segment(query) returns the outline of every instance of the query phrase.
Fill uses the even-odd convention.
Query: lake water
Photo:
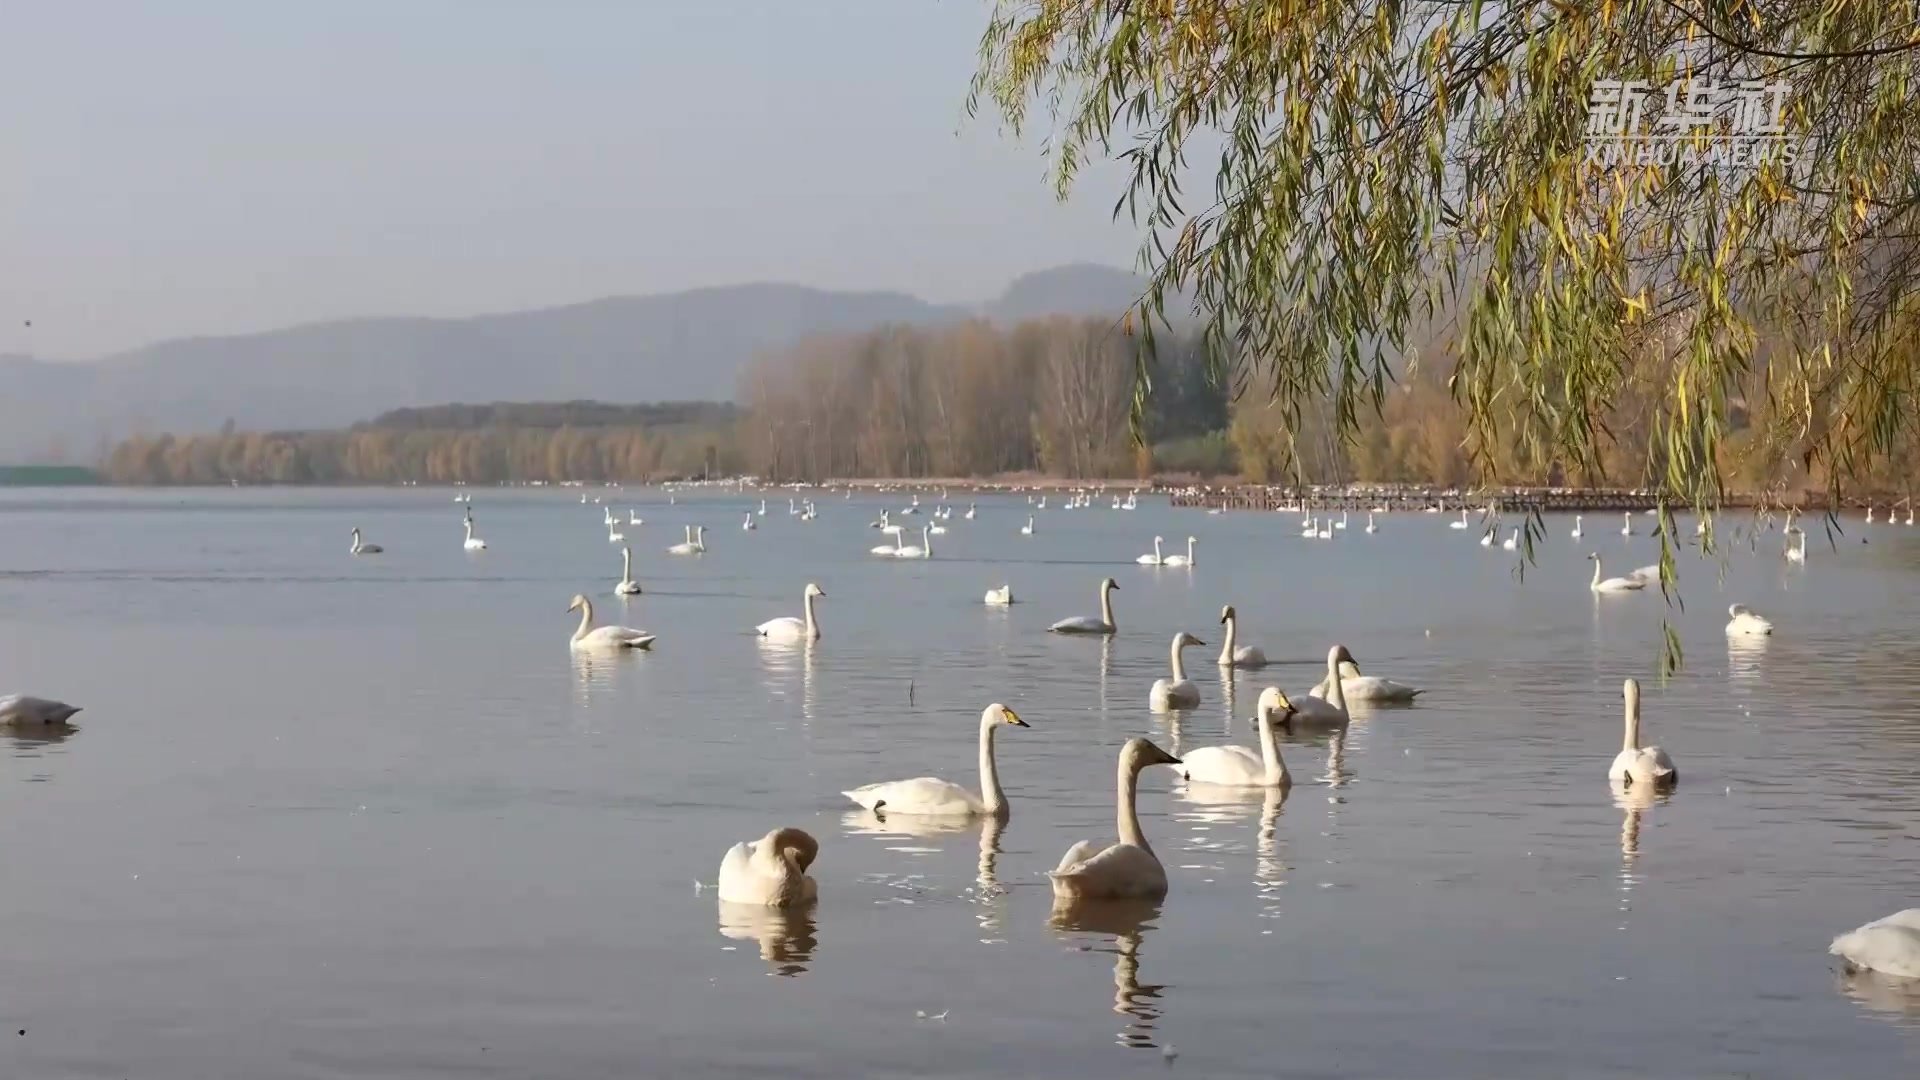
[[[1593,597],[1585,552],[1601,551],[1612,575],[1655,560],[1654,544],[1593,516],[1577,545],[1556,518],[1529,572],[1433,515],[1399,514],[1325,544],[1299,539],[1296,515],[1048,509],[1026,538],[1024,497],[982,497],[978,521],[953,520],[926,563],[870,558],[879,498],[822,498],[816,523],[788,518],[783,495],[755,533],[739,529],[746,496],[624,494],[647,522],[627,529],[645,595],[617,601],[618,551],[576,492],[474,490],[483,554],[461,551],[461,512],[443,489],[0,492],[0,686],[83,704],[76,732],[56,741],[0,737],[0,1077],[856,1076],[1894,1076],[1920,1071],[1920,994],[1840,975],[1824,951],[1832,935],[1920,901],[1920,528],[1849,525],[1835,550],[1815,527],[1809,566],[1788,568],[1775,532],[1720,564],[1683,556],[1680,610],[1653,594]],[[1427,687],[1417,706],[1363,714],[1340,747],[1303,735],[1282,742],[1299,781],[1284,802],[1203,800],[1163,767],[1143,776],[1140,814],[1172,882],[1158,909],[1058,928],[1045,872],[1076,839],[1113,837],[1114,755],[1132,734],[1183,746],[1245,741],[1260,686],[1305,692],[1337,640],[1371,673]],[[1030,721],[997,742],[1013,813],[1006,828],[919,835],[848,812],[841,789],[926,773],[974,784],[976,716],[998,699]],[[818,909],[797,918],[722,919],[710,884],[726,847],[790,823],[821,838]],[[1671,799],[1623,809],[1604,778],[1620,739],[1620,682],[1643,679],[1647,736],[1671,750],[1683,779]],[[567,649],[576,590],[612,619],[660,633],[652,653],[576,661]],[[1210,643],[1188,655],[1206,700],[1172,729],[1145,704],[1181,628]],[[1213,664],[1223,602],[1277,666],[1239,678],[1230,708]],[[805,583],[821,584],[824,638],[811,648],[762,646],[748,628],[799,608]],[[1054,618],[1094,612],[1104,575],[1120,580],[1113,641],[1046,635]],[[1133,566],[1155,535],[1200,538],[1193,570]],[[1775,620],[1772,640],[1730,646],[1724,606],[1737,599]],[[1664,686],[1656,675],[1665,614],[1686,644],[1686,668]],[[704,558],[663,554],[691,522],[710,526]],[[1021,602],[989,610],[980,594],[1005,581]],[[352,525],[388,554],[349,558]]]

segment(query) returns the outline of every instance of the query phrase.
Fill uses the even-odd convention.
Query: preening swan
[[[622,547],[623,562],[622,578],[615,586],[614,593],[621,595],[636,595],[642,592],[640,585],[632,579],[630,570],[631,562],[630,548]]]
[[[698,526],[688,526],[689,531],[687,541],[670,547],[666,550],[670,554],[682,555],[689,554],[703,554],[706,550],[704,544],[704,525]]]
[[[1625,724],[1623,748],[1614,759],[1608,773],[1609,780],[1622,783],[1630,787],[1644,785],[1654,787],[1664,787],[1677,781],[1677,771],[1667,753],[1658,746],[1640,747],[1639,742],[1640,716],[1640,687],[1635,679],[1626,679],[1623,685]]]
[[[1141,831],[1135,803],[1140,770],[1156,764],[1181,765],[1181,760],[1148,740],[1136,737],[1128,740],[1119,753],[1117,810],[1119,842],[1100,850],[1093,841],[1081,841],[1067,851],[1056,869],[1049,873],[1055,898],[1070,900],[1095,899],[1161,899],[1169,888],[1164,870]]]
[[[1194,546],[1197,539],[1190,535],[1187,539],[1187,551],[1185,555],[1176,554],[1168,556],[1163,560],[1163,565],[1173,567],[1190,567],[1194,565]]]
[[[465,533],[464,548],[471,551],[487,549],[487,543],[483,540],[474,535],[473,520],[470,515],[464,522]]]
[[[1135,561],[1140,564],[1158,566],[1163,564],[1165,560],[1162,555],[1162,548],[1163,538],[1157,535],[1153,539],[1153,553],[1139,555]]]
[[[1220,621],[1226,628],[1222,651],[1217,662],[1219,666],[1238,668],[1257,668],[1266,666],[1269,662],[1262,650],[1254,646],[1237,646],[1237,614],[1233,605],[1225,605],[1222,610]]]
[[[1335,645],[1329,651],[1327,665],[1327,677],[1306,696],[1292,700],[1294,711],[1290,721],[1295,725],[1317,727],[1344,728],[1350,723],[1351,715],[1344,681],[1340,676],[1342,663],[1351,664],[1354,659],[1344,645]]]
[[[1171,678],[1157,680],[1151,687],[1149,701],[1151,710],[1158,712],[1195,707],[1201,702],[1199,686],[1186,678],[1181,651],[1188,646],[1204,646],[1204,642],[1183,630],[1172,639],[1171,651]]]
[[[988,706],[979,717],[978,756],[980,795],[949,781],[928,777],[866,785],[841,794],[870,811],[885,811],[889,814],[909,814],[938,816],[1009,815],[1009,809],[998,776],[994,750],[994,733],[1001,725],[1030,726],[1009,707],[996,703]]]
[[[0,696],[0,727],[25,727],[58,725],[67,723],[81,708],[54,700],[16,694]]]
[[[1338,665],[1343,693],[1349,702],[1388,703],[1404,703],[1413,701],[1424,690],[1382,678],[1363,675],[1357,664],[1349,660]],[[1310,697],[1324,697],[1328,687],[1328,678],[1324,678],[1310,693]]]
[[[1291,787],[1292,778],[1278,747],[1274,727],[1288,721],[1294,713],[1294,706],[1278,687],[1267,687],[1259,696],[1255,719],[1260,748],[1258,752],[1236,745],[1205,747],[1184,752],[1178,769],[1189,782],[1236,787]]]
[[[1592,592],[1616,592],[1635,591],[1644,589],[1647,583],[1644,579],[1636,576],[1602,579],[1602,563],[1597,553],[1590,553],[1588,557],[1594,564],[1594,572],[1590,587]]]
[[[1833,939],[1828,952],[1841,958],[1850,971],[1867,970],[1902,978],[1920,979],[1920,908],[1910,908],[1869,923]]]
[[[785,827],[771,832],[758,841],[735,844],[724,856],[719,870],[718,893],[720,901],[774,907],[795,907],[813,902],[817,896],[817,884],[806,872],[818,855],[818,843],[810,834],[796,827]]]
[[[809,582],[803,595],[805,619],[788,616],[772,619],[754,628],[761,637],[774,641],[798,641],[818,639],[821,635],[819,626],[816,619],[814,602],[816,598],[823,598],[827,595],[815,584]]]
[[[984,602],[989,605],[1003,606],[1010,605],[1015,602],[1010,585],[1004,585],[998,588],[990,589],[985,593]]]
[[[1112,634],[1117,631],[1117,625],[1114,621],[1110,593],[1118,589],[1117,583],[1110,577],[1103,580],[1100,587],[1101,616],[1077,616],[1060,620],[1050,626],[1048,631],[1056,633]]]
[[[1729,607],[1730,620],[1726,626],[1726,632],[1730,635],[1750,636],[1755,635],[1771,635],[1773,627],[1770,621],[1756,614],[1743,604],[1734,604]]]
[[[384,549],[379,545],[363,542],[360,529],[356,527],[351,530],[351,542],[350,553],[354,555],[368,555],[382,553]]]
[[[1571,538],[1576,539],[1580,539],[1583,535],[1582,520],[1582,515],[1577,515],[1570,534]]]
[[[570,639],[570,646],[576,650],[599,649],[648,649],[657,637],[653,634],[627,627],[610,625],[597,628],[593,626],[593,611],[591,603],[584,595],[575,595],[567,611],[579,611],[581,615],[580,625]]]

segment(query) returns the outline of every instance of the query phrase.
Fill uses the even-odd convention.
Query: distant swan
[[[0,727],[21,727],[59,725],[66,723],[82,709],[59,701],[16,694],[0,696]]]
[[[1136,737],[1128,740],[1119,755],[1117,805],[1119,842],[1100,850],[1093,841],[1082,841],[1070,847],[1055,870],[1049,872],[1053,893],[1058,899],[1161,899],[1169,888],[1164,868],[1150,848],[1140,826],[1135,804],[1140,770],[1156,764],[1179,765],[1182,761],[1148,740]]]
[[[1460,512],[1460,520],[1449,524],[1449,529],[1463,530],[1469,528],[1468,517],[1468,511],[1463,508]]]
[[[363,542],[360,529],[356,527],[352,529],[350,553],[354,555],[368,555],[382,553],[384,549],[380,545]]]
[[[1165,562],[1162,552],[1163,537],[1155,536],[1153,540],[1154,551],[1149,554],[1142,554],[1136,558],[1136,562],[1143,565],[1159,566]]]
[[[679,555],[690,554],[703,554],[706,550],[704,544],[704,525],[698,526],[688,526],[689,531],[688,538],[685,542],[669,547],[666,553]]]
[[[1030,515],[1026,524],[1022,527],[1020,531],[1022,535],[1033,535],[1035,531],[1034,523],[1035,521],[1034,517]]]
[[[1658,746],[1639,746],[1640,718],[1640,690],[1636,679],[1626,679],[1623,685],[1625,724],[1623,748],[1614,759],[1608,773],[1609,780],[1620,782],[1629,786],[1641,785],[1659,788],[1677,781],[1677,771],[1667,753]]]
[[[964,515],[965,520],[973,520],[976,515],[976,506],[974,502],[970,502],[967,510]]]
[[[1481,547],[1491,547],[1496,530],[1496,526],[1489,525],[1478,542]]]
[[[1178,770],[1190,782],[1224,786],[1289,788],[1293,781],[1278,747],[1274,727],[1290,719],[1295,708],[1278,687],[1267,687],[1260,695],[1256,709],[1255,721],[1260,749],[1258,753],[1239,745],[1201,747],[1185,752]]]
[[[1369,509],[1367,523],[1363,531],[1368,534],[1373,534],[1378,530],[1374,518],[1374,511]]]
[[[1577,515],[1572,529],[1570,533],[1571,538],[1575,539],[1579,539],[1583,537],[1582,519],[1582,515]]]
[[[1734,604],[1729,607],[1730,620],[1726,626],[1726,632],[1730,635],[1771,635],[1773,627],[1770,621],[1756,614],[1742,604]]]
[[[979,795],[957,784],[930,777],[871,784],[841,793],[867,810],[899,814],[942,816],[990,815],[1004,818],[1010,812],[998,776],[994,747],[994,734],[1001,725],[1030,726],[1010,708],[995,702],[980,714],[978,736]]]
[[[1624,521],[1621,533],[1624,536],[1630,536],[1634,535],[1631,512],[1624,512],[1623,517]]]
[[[656,640],[655,635],[623,626],[593,627],[593,611],[591,603],[584,595],[575,595],[567,611],[579,611],[581,615],[580,625],[570,639],[570,646],[576,650],[599,649],[647,649]]]
[[[631,564],[631,557],[630,548],[622,546],[623,562],[622,578],[615,586],[614,593],[621,595],[636,595],[642,592],[640,585],[631,578],[630,568]]]
[[[464,523],[465,533],[464,548],[470,551],[487,549],[487,543],[474,535],[473,521],[470,516]]]
[[[893,553],[894,557],[920,559],[931,558],[933,554],[931,542],[931,526],[923,526],[923,545],[906,545],[898,547]]]
[[[1163,565],[1173,567],[1190,567],[1194,565],[1194,547],[1197,539],[1190,535],[1187,539],[1187,551],[1185,555],[1176,554],[1168,556],[1163,560]]]
[[[634,510],[630,509],[628,515],[627,525],[636,526],[644,524],[644,520]]]
[[[718,895],[723,902],[785,908],[809,904],[817,898],[817,884],[806,872],[818,856],[818,843],[810,834],[798,828],[788,827],[772,831],[759,841],[737,843],[725,853],[719,870]]]
[[[1805,564],[1806,560],[1806,539],[1804,531],[1798,531],[1793,534],[1785,551],[1786,561]]]
[[[1513,527],[1510,535],[1506,540],[1502,542],[1502,549],[1508,551],[1513,551],[1517,550],[1519,541],[1520,531],[1519,527]]]
[[[624,534],[618,531],[614,525],[608,525],[608,543],[619,543],[624,542],[626,538]]]
[[[1201,699],[1199,686],[1186,678],[1181,651],[1188,646],[1204,646],[1204,642],[1183,630],[1172,639],[1171,652],[1171,678],[1158,680],[1151,686],[1149,701],[1151,710],[1158,712],[1196,707]]]
[[[750,511],[745,514],[742,527],[743,531],[753,531],[757,529],[755,515]]]
[[[827,595],[815,584],[809,583],[803,595],[805,620],[789,616],[770,620],[756,627],[756,632],[762,637],[774,641],[798,641],[818,639],[821,635],[816,619],[814,602],[816,598],[823,598]]]
[[[1222,610],[1220,621],[1226,628],[1222,651],[1217,662],[1219,666],[1234,668],[1258,668],[1266,666],[1269,662],[1262,650],[1254,646],[1237,646],[1237,611],[1232,605],[1225,605]]]
[[[1114,621],[1110,593],[1118,589],[1117,581],[1110,577],[1103,580],[1100,587],[1101,616],[1077,616],[1060,620],[1050,626],[1048,631],[1057,633],[1096,634],[1114,634],[1117,630],[1117,625]]]
[[[1647,583],[1643,578],[1635,576],[1602,579],[1602,563],[1597,553],[1590,553],[1588,557],[1594,564],[1594,571],[1590,587],[1592,592],[1616,592],[1635,591],[1644,589]]]
[[[1901,978],[1920,979],[1920,908],[1910,908],[1871,922],[1833,939],[1829,954],[1841,957],[1850,970],[1868,970]]]
[[[998,588],[990,589],[985,593],[984,602],[989,605],[1006,606],[1015,602],[1010,585],[1004,585]]]

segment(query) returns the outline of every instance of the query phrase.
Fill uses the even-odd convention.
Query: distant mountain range
[[[939,305],[899,292],[842,292],[779,284],[752,284],[647,296],[609,298],[561,307],[451,319],[407,317],[347,319],[254,334],[169,340],[93,361],[51,363],[0,354],[0,461],[91,461],[103,445],[136,432],[211,432],[231,420],[240,430],[339,427],[399,407],[461,402],[596,400],[614,402],[724,400],[732,398],[740,369],[755,356],[815,333],[860,330],[888,323],[930,324],[981,315],[1006,324],[1051,314],[1119,316],[1146,286],[1137,275],[1110,267],[1079,263],[1017,277],[998,298],[979,306]]]

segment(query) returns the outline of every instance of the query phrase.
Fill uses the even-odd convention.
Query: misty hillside
[[[934,304],[903,293],[830,291],[790,285],[755,284],[640,297],[611,298],[555,308],[453,319],[395,317],[343,320],[240,336],[191,338],[162,342],[88,363],[47,363],[0,355],[0,461],[92,460],[105,442],[137,432],[211,432],[230,419],[243,430],[339,427],[398,408],[456,402],[592,400],[616,402],[730,400],[740,368],[755,355],[813,333],[860,330],[891,322],[927,324],[982,314],[1006,322],[1052,314],[1119,314],[1142,287],[1134,275],[1114,268],[1080,264],[1023,276],[979,309]]]

